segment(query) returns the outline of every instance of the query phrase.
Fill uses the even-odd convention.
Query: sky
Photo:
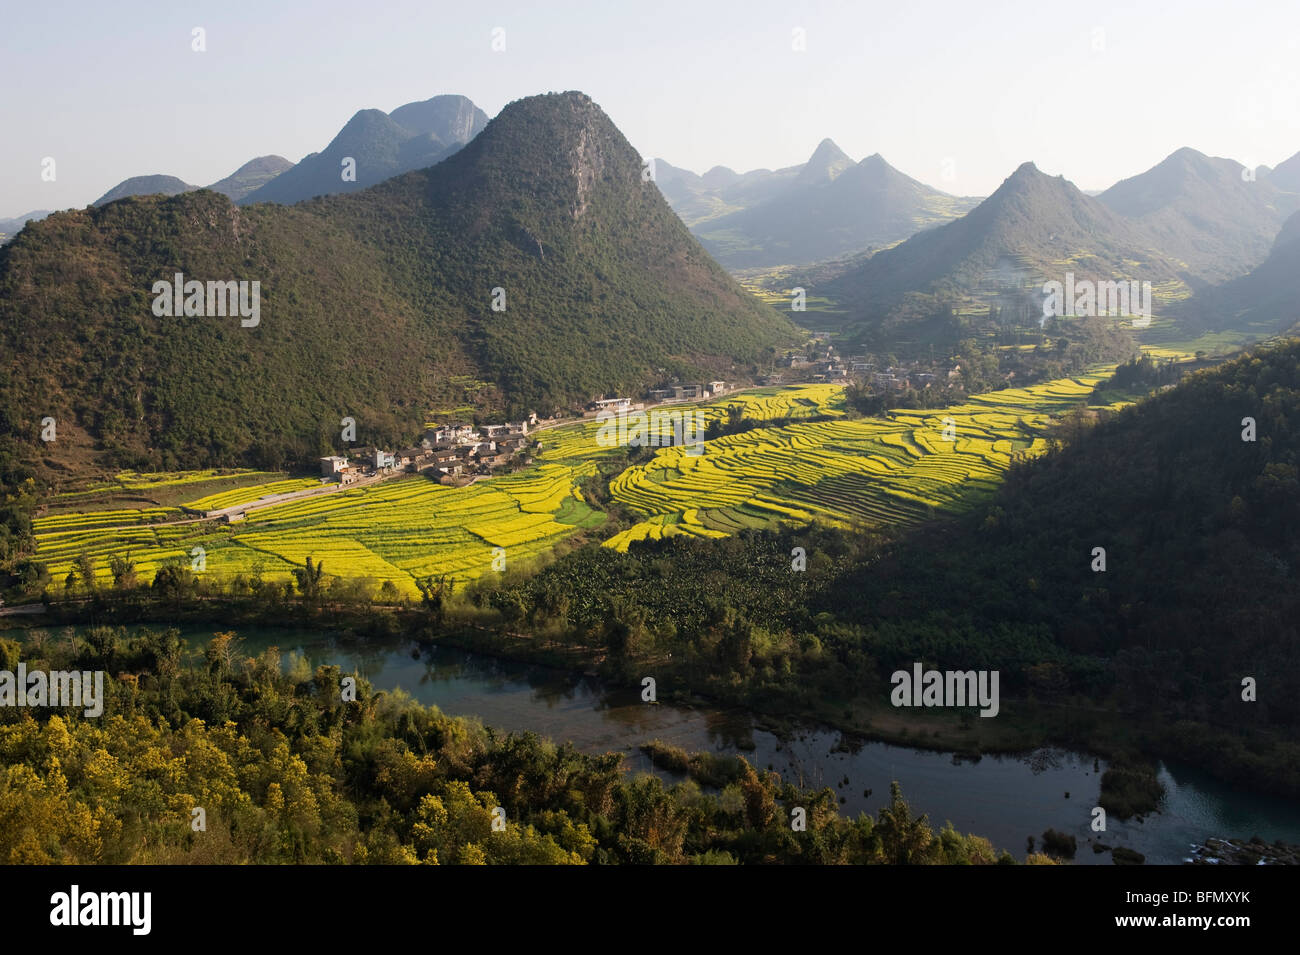
[[[740,171],[800,164],[828,136],[856,161],[878,152],[897,169],[957,195],[988,195],[1026,159],[1084,189],[1101,189],[1152,166],[1182,145],[1254,165],[1274,165],[1300,151],[1300,3],[1048,0],[825,2],[628,0],[564,3],[223,0],[216,2],[81,2],[0,0],[0,215],[84,206],[130,175],[169,174],[201,186],[219,180],[256,155],[277,154],[294,161],[323,148],[354,113],[454,93],[468,96],[491,116],[514,99],[549,91],[580,90],[591,95],[640,152],[698,172],[720,164]],[[195,51],[194,29],[202,28],[205,50]]]

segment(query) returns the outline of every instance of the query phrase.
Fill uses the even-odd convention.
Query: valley
[[[1277,43],[1246,16],[1213,32],[1196,12],[1106,32],[1044,7],[1026,13],[800,8],[816,30],[759,7],[739,15],[671,4],[645,13],[495,10],[492,26],[460,8],[243,16],[234,11],[168,45],[123,11],[110,60],[15,13],[13,34],[37,52],[0,154],[3,200],[0,253],[0,864],[294,866],[284,902],[323,865],[919,865],[948,867],[956,890],[926,882],[915,898],[970,896],[965,866],[1075,865],[1095,898],[1038,878],[980,883],[1014,930],[1110,916],[1101,866],[1293,862],[1300,812],[1300,171],[1283,78],[1254,49]],[[1149,111],[1121,144],[1060,136],[1060,114],[1089,107]],[[94,711],[48,705],[47,688],[102,685]],[[1188,69],[1188,36],[1215,48],[1224,76]]]

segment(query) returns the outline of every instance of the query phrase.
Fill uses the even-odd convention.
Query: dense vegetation
[[[667,787],[655,776],[624,777],[619,753],[590,757],[526,734],[508,735],[419,706],[399,693],[376,693],[360,678],[352,700],[337,666],[311,669],[297,656],[285,668],[276,650],[244,658],[234,632],[219,632],[196,659],[187,658],[177,632],[98,627],[83,638],[30,635],[24,646],[0,639],[0,668],[31,667],[108,671],[103,719],[87,719],[74,711],[34,718],[30,709],[0,709],[0,861],[13,863],[334,863],[433,864],[806,863],[983,864],[1013,861],[981,838],[931,828],[926,817],[914,818],[895,785],[892,803],[876,817],[839,818],[833,791],[802,792],[738,759],[728,762],[718,791],[708,792],[693,780]],[[806,812],[806,831],[794,826],[796,808]]]
[[[20,481],[13,481],[13,491],[0,491],[0,566],[8,566],[21,555],[31,550],[34,542],[31,513],[39,496],[33,479],[28,477]],[[0,481],[0,488],[5,487],[4,483]]]
[[[1286,662],[1295,651],[1296,532],[1300,518],[1297,478],[1300,451],[1291,422],[1300,410],[1300,343],[1292,342],[1191,376],[1175,389],[1130,407],[1099,427],[1081,432],[1062,450],[1013,469],[993,505],[957,526],[921,535],[868,572],[857,573],[840,595],[840,604],[884,625],[894,605],[922,608],[932,627],[941,621],[955,647],[963,634],[1002,632],[1041,634],[1078,659],[1104,655],[1115,660],[1116,689],[1132,707],[1239,725],[1296,725],[1298,676]],[[1247,674],[1269,684],[1268,700],[1242,707],[1238,683]],[[1091,570],[1094,546],[1106,548],[1106,571]],[[1254,418],[1258,440],[1242,440],[1245,417]],[[927,640],[916,651],[941,649]]]
[[[1147,394],[1176,384],[1189,369],[1182,363],[1169,359],[1162,361],[1145,354],[1118,366],[1108,381],[1098,386],[1092,396],[1093,403],[1104,403],[1109,394]]]
[[[994,505],[954,527],[922,534],[875,566],[851,574],[833,604],[862,622],[892,658],[970,664],[972,653],[1001,662],[1019,658],[1022,679],[1115,698],[1127,712],[1215,727],[1183,743],[1203,753],[1220,747],[1242,777],[1295,792],[1300,786],[1300,764],[1293,744],[1240,745],[1256,731],[1271,731],[1280,739],[1300,723],[1300,678],[1292,664],[1297,650],[1297,532],[1300,528],[1299,446],[1293,423],[1300,412],[1300,344],[1294,341],[1191,376],[1175,389],[1125,410],[1108,423],[1080,433],[1062,450],[1013,470]],[[1257,703],[1242,702],[1242,680],[1250,676],[1262,687]],[[1257,439],[1245,442],[1243,419],[1254,418]],[[1093,570],[1096,547],[1105,548],[1105,572]]]

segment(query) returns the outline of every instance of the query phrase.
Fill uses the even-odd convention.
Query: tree
[[[446,602],[450,597],[454,589],[454,580],[449,579],[445,574],[437,577],[429,576],[417,578],[415,582],[421,593],[423,605],[433,618],[436,624],[441,624],[444,617]]]
[[[293,574],[297,582],[298,588],[306,603],[310,606],[314,606],[319,603],[323,595],[325,588],[323,569],[323,562],[315,564],[309,555],[306,559],[305,568],[294,569]]]
[[[65,590],[70,591],[79,583],[83,586],[88,594],[93,594],[95,590],[95,581],[96,571],[94,559],[85,553],[81,553],[75,560],[65,582]]]
[[[185,599],[197,592],[197,577],[189,565],[183,558],[172,558],[159,567],[152,582],[152,590],[163,600],[172,600],[178,610]]]
[[[135,562],[131,560],[129,552],[125,557],[115,554],[110,556],[109,561],[110,570],[113,580],[114,588],[118,590],[125,590],[134,588],[137,581]]]
[[[928,816],[913,817],[910,808],[902,796],[901,787],[895,780],[891,784],[891,804],[881,811],[874,830],[879,837],[886,864],[900,865],[923,864],[929,861],[929,850],[933,840],[933,834],[928,824]]]
[[[205,659],[209,666],[210,671],[219,678],[230,673],[237,658],[241,640],[234,631],[216,632],[204,652]]]
[[[52,579],[47,564],[29,558],[22,561],[18,567],[18,574],[21,592],[26,596],[33,597],[40,595]]]

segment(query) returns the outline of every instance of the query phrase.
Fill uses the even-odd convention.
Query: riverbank
[[[842,699],[772,687],[712,687],[705,693],[688,670],[664,659],[630,668],[601,648],[560,641],[450,615],[437,627],[427,612],[407,607],[369,608],[368,612],[339,606],[311,613],[294,606],[268,610],[226,601],[208,600],[178,609],[151,604],[123,607],[53,604],[47,617],[7,621],[26,628],[99,623],[192,626],[209,622],[213,631],[257,627],[284,627],[352,631],[362,640],[409,638],[424,646],[439,645],[601,680],[605,685],[639,693],[644,676],[655,677],[657,701],[683,707],[737,707],[751,715],[757,727],[785,740],[812,726],[838,733],[846,747],[880,743],[974,760],[986,755],[1016,756],[1045,747],[1059,747],[1122,766],[1130,777],[1124,791],[1103,796],[1099,804],[1120,818],[1142,817],[1158,808],[1157,763],[1170,760],[1198,767],[1226,783],[1289,798],[1297,796],[1254,778],[1244,779],[1206,746],[1213,728],[1187,724],[1170,725],[1093,705],[1071,705],[1004,696],[998,718],[987,719],[949,708],[894,708],[884,700]]]

